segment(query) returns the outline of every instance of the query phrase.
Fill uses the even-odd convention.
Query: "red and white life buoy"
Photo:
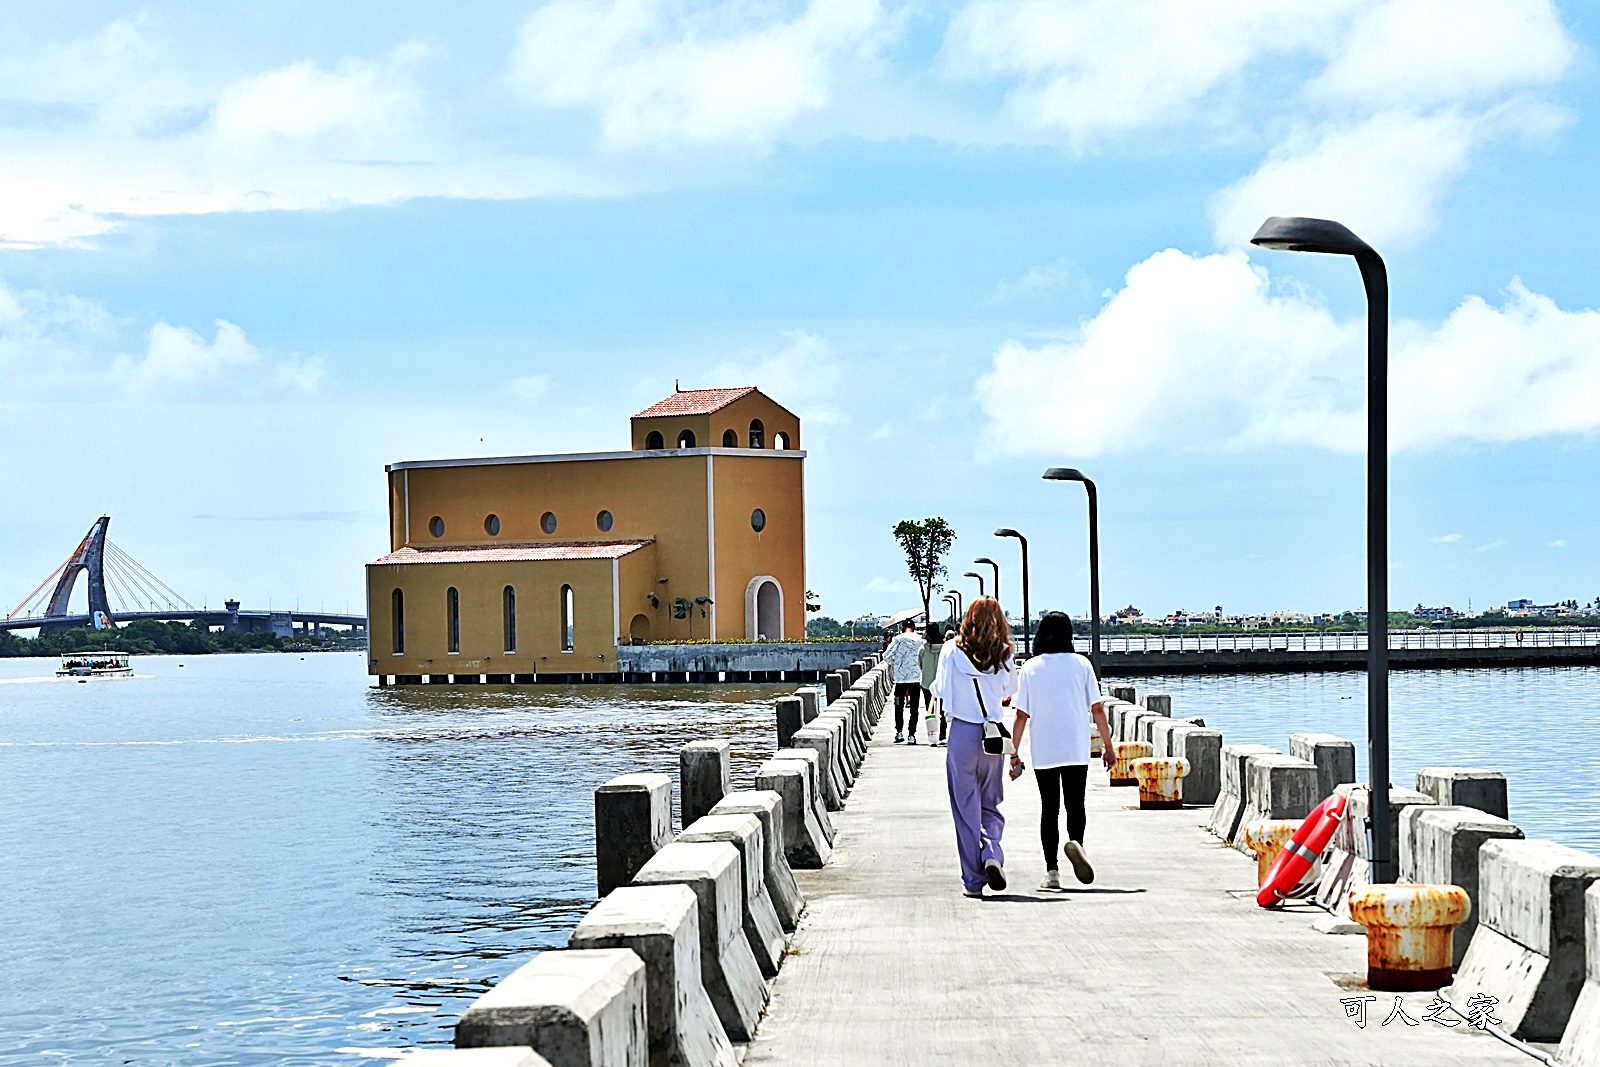
[[[1301,881],[1326,847],[1345,816],[1347,797],[1336,793],[1327,798],[1310,813],[1274,862],[1260,886],[1257,898],[1258,906],[1269,907],[1278,904],[1300,885]]]

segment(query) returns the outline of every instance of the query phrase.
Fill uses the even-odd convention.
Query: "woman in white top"
[[[954,822],[964,893],[981,898],[985,884],[997,891],[1007,887],[1001,841],[1005,821],[1000,810],[1004,792],[1004,756],[983,751],[983,721],[1000,722],[1004,716],[1002,704],[1017,688],[1009,626],[996,599],[981,596],[967,608],[958,637],[943,644],[932,693],[940,701],[949,720],[947,751],[947,784]]]
[[[1057,854],[1059,837],[1058,814],[1064,802],[1067,811],[1068,840],[1063,850],[1081,883],[1093,882],[1094,873],[1082,845],[1086,825],[1085,792],[1090,752],[1089,726],[1091,713],[1102,740],[1102,759],[1108,768],[1114,761],[1114,747],[1092,664],[1073,651],[1071,618],[1064,613],[1049,612],[1041,620],[1033,644],[1034,655],[1022,666],[1015,698],[1015,743],[1019,751],[1025,734],[1032,727],[1032,758],[1041,800],[1041,840],[1048,870],[1040,889],[1060,889]],[[1021,756],[1013,755],[1013,772],[1021,773]]]

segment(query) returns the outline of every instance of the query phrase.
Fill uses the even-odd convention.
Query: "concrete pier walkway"
[[[1336,1065],[1529,1065],[1536,1061],[1463,1023],[1452,1029],[1424,1019],[1431,993],[1404,994],[1404,1010],[1420,1024],[1384,1023],[1396,996],[1365,990],[1365,938],[1315,933],[1312,909],[1267,913],[1254,905],[1255,863],[1201,830],[1207,809],[1138,811],[1136,788],[1110,788],[1099,765],[1090,770],[1088,848],[1099,874],[1093,886],[1079,887],[1064,862],[1065,893],[1037,891],[1045,866],[1038,842],[1038,796],[1030,772],[1007,787],[1005,839],[1010,889],[980,901],[962,897],[944,779],[944,749],[890,745],[893,717],[885,715],[847,808],[835,816],[838,833],[832,862],[821,870],[795,872],[810,904],[746,1062],[751,1067],[965,1064]],[[1364,1030],[1348,1017],[1340,998],[1372,994]]]

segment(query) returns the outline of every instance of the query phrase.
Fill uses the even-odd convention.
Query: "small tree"
[[[928,616],[933,587],[948,574],[943,560],[952,546],[955,535],[953,528],[940,516],[922,520],[902,520],[893,528],[893,535],[906,555],[908,570],[919,590],[925,617]]]

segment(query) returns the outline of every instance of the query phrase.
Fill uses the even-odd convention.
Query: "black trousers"
[[[1040,833],[1047,869],[1057,871],[1060,845],[1058,819],[1059,811],[1064,802],[1067,813],[1068,835],[1070,840],[1082,843],[1086,826],[1085,795],[1088,765],[1072,765],[1034,771],[1041,798]]]
[[[904,732],[907,725],[902,717],[905,706],[909,701],[909,734],[915,737],[919,705],[922,693],[921,685],[917,682],[895,684],[895,725],[897,734]]]

